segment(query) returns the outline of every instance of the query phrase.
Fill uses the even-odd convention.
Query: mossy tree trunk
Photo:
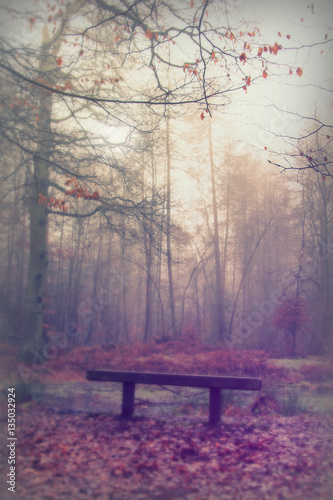
[[[48,262],[47,255],[48,210],[46,203],[41,203],[41,199],[47,202],[49,182],[49,167],[53,141],[53,136],[51,128],[52,100],[52,92],[42,89],[40,95],[38,113],[36,117],[37,136],[35,142],[39,145],[36,149],[33,164],[33,174],[30,186],[30,204],[29,208],[30,226],[30,256],[28,274],[24,320],[23,331],[22,354],[23,359],[31,359],[31,351],[35,357],[37,351],[41,356],[43,347],[43,321],[44,293],[46,278],[46,271]],[[39,68],[39,74],[46,75],[56,68],[55,55],[55,47],[50,44],[47,27],[44,28]]]

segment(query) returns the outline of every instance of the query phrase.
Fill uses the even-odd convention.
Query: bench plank
[[[197,375],[177,374],[138,372],[117,371],[97,369],[95,370],[87,370],[86,380],[119,382],[130,382],[143,384],[166,385],[189,387],[212,388],[242,390],[252,390],[256,391],[261,389],[261,379],[249,377],[212,376],[208,375]]]

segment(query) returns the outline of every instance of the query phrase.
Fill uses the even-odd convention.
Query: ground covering
[[[333,454],[332,417],[330,407],[333,374],[330,360],[326,358],[275,359],[271,354],[260,351],[229,351],[195,342],[176,342],[162,344],[140,344],[73,349],[63,353],[41,367],[26,365],[29,380],[20,380],[14,349],[5,348],[2,366],[2,406],[5,410],[7,384],[15,386],[20,394],[16,410],[17,450],[16,498],[20,500],[84,499],[119,500],[220,500],[283,499],[331,500],[333,488]],[[86,392],[82,395],[81,412],[65,403],[61,409],[43,403],[43,396],[37,402],[29,399],[29,391],[37,384],[60,389],[70,383],[72,391],[87,386],[84,375],[87,368],[100,368],[188,373],[227,374],[262,377],[264,388],[260,396],[254,393],[250,399],[225,393],[222,423],[212,428],[207,423],[208,406],[202,394],[184,392],[177,403],[177,396],[169,391],[163,393],[173,398],[172,411],[162,411],[167,401],[159,388],[142,387],[143,392],[138,394],[134,419],[123,421],[107,407],[103,413],[103,400],[98,407],[85,405]],[[14,495],[7,491],[6,476],[8,469],[6,443],[4,437],[0,465],[1,476],[0,497],[6,499]],[[7,417],[4,410],[1,415],[2,436],[6,436]],[[316,399],[327,403],[316,406],[312,404]]]

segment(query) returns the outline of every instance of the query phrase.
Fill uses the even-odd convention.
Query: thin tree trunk
[[[228,251],[229,233],[230,208],[230,178],[229,180],[230,175],[229,171],[230,165],[228,165],[227,177],[226,208],[225,232],[224,239],[223,263],[222,264],[222,297],[225,297],[226,279],[226,271]]]
[[[175,302],[174,297],[173,276],[172,271],[172,264],[171,241],[171,231],[170,233],[171,225],[171,167],[170,144],[170,134],[169,117],[167,117],[166,124],[166,146],[167,168],[167,202],[166,225],[167,253],[168,279],[169,283],[169,296],[171,319],[171,326],[174,338],[178,336],[178,333],[176,325]]]
[[[123,229],[123,235],[121,245],[121,252],[122,286],[122,292],[123,314],[123,334],[125,341],[125,342],[129,342],[129,337],[127,317],[127,305],[126,290],[125,267],[125,244],[126,246],[125,237],[125,229]]]
[[[213,207],[214,227],[214,235],[213,239],[214,245],[215,271],[215,290],[216,292],[215,311],[217,326],[217,335],[220,342],[222,342],[224,338],[224,329],[223,306],[222,284],[221,275],[221,263],[220,259],[219,236],[219,228],[217,206],[216,189],[214,165],[213,154],[212,136],[211,123],[211,119],[209,119],[209,153],[211,174],[212,196]]]

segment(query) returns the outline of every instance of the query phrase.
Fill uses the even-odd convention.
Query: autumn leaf
[[[59,58],[56,58],[56,62],[57,66],[60,66],[58,67],[62,66],[63,62],[62,58],[61,57],[57,57]]]
[[[290,76],[291,74],[292,76],[293,72],[290,68],[289,73]]]
[[[264,76],[262,77],[266,79],[268,75],[266,71],[264,69],[262,76]]]
[[[239,58],[241,62],[242,61],[244,65],[246,61],[246,57],[247,57],[245,53],[244,51],[240,56]]]
[[[211,55],[211,59],[215,59],[215,51],[212,51]]]
[[[261,47],[259,47],[258,51],[258,55],[260,58],[263,52],[263,48]]]
[[[287,37],[286,38],[289,40],[291,38],[289,34],[285,36]]]
[[[193,8],[194,6],[194,0],[191,0],[190,3],[190,7]]]
[[[303,71],[299,66],[296,71],[297,74],[300,78],[303,74]]]
[[[187,63],[185,63],[183,68],[183,72],[187,71],[185,70],[188,69],[190,68],[190,65]]]
[[[79,53],[79,57],[83,55],[84,53],[85,52],[81,49]]]
[[[203,111],[200,116],[201,120],[204,120],[205,116]]]
[[[275,55],[277,55],[278,51],[281,50],[281,46],[279,45],[275,42],[274,46],[270,46],[269,49],[271,54],[272,53]]]

